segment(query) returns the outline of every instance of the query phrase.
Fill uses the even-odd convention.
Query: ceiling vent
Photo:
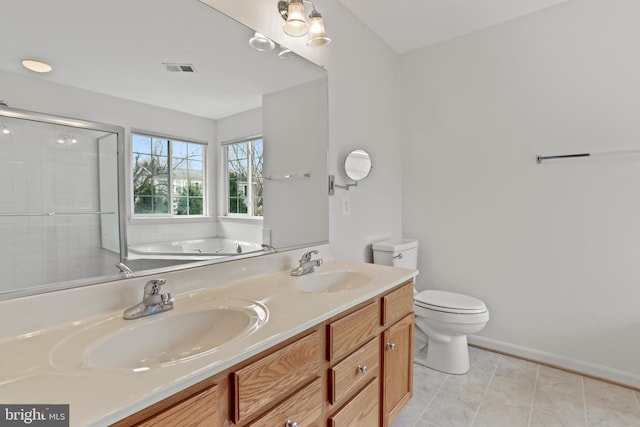
[[[196,71],[193,65],[191,64],[184,64],[168,63],[164,63],[168,72],[176,73],[192,73]]]

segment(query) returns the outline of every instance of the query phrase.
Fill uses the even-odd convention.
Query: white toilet
[[[427,290],[414,294],[415,327],[414,340],[414,358],[415,362],[436,370],[451,374],[465,374],[470,368],[467,341],[467,335],[478,332],[483,329],[489,319],[489,312],[486,306],[481,300],[465,295],[450,292],[434,290]],[[373,243],[374,263],[416,269],[418,244],[416,240],[408,239],[397,239]]]

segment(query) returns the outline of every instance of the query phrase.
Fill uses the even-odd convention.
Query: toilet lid
[[[416,305],[424,308],[447,312],[473,314],[483,313],[487,311],[486,305],[479,299],[465,295],[450,292],[433,290],[427,290],[419,293],[414,296],[414,301]]]

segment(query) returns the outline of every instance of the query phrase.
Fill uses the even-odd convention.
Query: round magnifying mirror
[[[370,174],[372,167],[371,159],[368,153],[363,150],[358,149],[350,152],[346,157],[344,166],[346,175],[351,179],[357,182],[365,178]]]

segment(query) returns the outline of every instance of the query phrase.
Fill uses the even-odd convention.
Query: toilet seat
[[[487,312],[487,307],[481,300],[465,295],[450,292],[434,290],[427,290],[419,293],[414,296],[414,304],[418,307],[430,310],[448,313],[463,314],[481,314]]]

